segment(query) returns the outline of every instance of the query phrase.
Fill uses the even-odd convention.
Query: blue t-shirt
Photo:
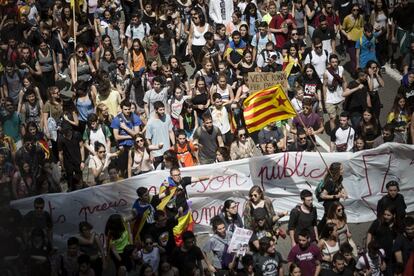
[[[128,128],[132,129],[137,126],[140,126],[142,123],[139,116],[133,113],[132,113],[130,118],[126,119],[122,112],[117,115],[117,116],[113,118],[111,125],[112,130],[113,129],[118,129],[119,131],[119,135],[129,135],[125,130],[120,127],[121,122],[124,122],[127,126]],[[126,146],[131,147],[134,145],[134,141],[131,137],[131,139],[127,139],[119,141],[119,146]]]
[[[365,68],[365,67],[368,62],[368,61],[372,60],[377,62],[375,44],[375,42],[377,35],[375,32],[374,34],[370,40],[364,35],[359,39],[356,42],[355,48],[360,50],[360,63],[360,68]]]

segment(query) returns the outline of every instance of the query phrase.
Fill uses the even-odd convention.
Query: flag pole
[[[332,178],[333,176],[330,170],[329,171],[329,167],[326,162],[317,146],[316,141],[313,140],[311,136],[310,139],[315,148],[318,153],[318,154],[323,162],[329,174],[330,174]],[[296,116],[300,122],[304,129],[307,136],[309,136],[306,131],[307,128],[305,124],[300,115],[293,106],[293,105],[290,100],[288,96],[286,94],[284,90],[283,92],[285,93],[286,97],[293,108],[296,114]],[[315,138],[317,134],[314,134]]]
[[[74,50],[75,52],[73,58],[74,56],[74,59],[75,69],[73,73],[75,77],[76,81],[77,79],[77,57],[76,48],[77,44],[75,22],[76,24],[76,8],[77,0],[73,0],[72,12],[73,28]],[[85,53],[86,55],[86,52]]]

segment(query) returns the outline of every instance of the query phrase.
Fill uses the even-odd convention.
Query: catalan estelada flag
[[[243,104],[244,108],[243,116],[244,116],[246,127],[250,133],[260,130],[268,124],[272,122],[278,121],[294,117],[297,115],[294,108],[288,99],[281,85],[279,84],[274,86],[261,90],[253,94],[246,98]]]

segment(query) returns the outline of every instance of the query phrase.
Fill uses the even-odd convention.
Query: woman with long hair
[[[109,112],[109,108],[103,103],[101,103],[97,105],[96,110],[96,115],[98,116],[98,120],[100,124],[103,124],[111,130],[112,130],[111,125],[113,118],[113,117]],[[113,136],[114,135],[110,136],[113,137]]]
[[[151,61],[147,61],[147,66],[144,73],[142,75],[142,83],[144,91],[148,91],[148,90],[152,89],[154,77],[161,76],[161,73],[159,65],[157,60],[153,60]]]
[[[260,12],[258,10],[256,5],[252,2],[248,3],[245,9],[242,18],[243,22],[244,21],[248,24],[249,28],[249,33],[251,36],[255,36],[257,31],[257,27],[260,22],[262,21],[262,17]]]
[[[322,84],[320,79],[314,67],[311,63],[309,63],[303,66],[303,74],[296,80],[303,88],[304,94],[303,98],[310,98],[312,102],[312,109],[315,113],[322,110]]]
[[[163,22],[159,24],[158,33],[157,37],[156,38],[157,43],[159,46],[159,51],[161,59],[162,64],[166,64],[171,56],[176,54],[176,42],[174,32],[167,27],[170,25],[168,22]]]
[[[193,91],[191,100],[194,107],[194,109],[197,113],[199,119],[201,120],[202,114],[204,114],[210,105],[210,99],[206,82],[203,76],[200,76],[195,79],[195,86]]]
[[[338,162],[333,162],[330,166],[323,180],[323,187],[320,196],[323,202],[324,210],[324,215],[318,226],[318,230],[322,230],[326,222],[326,217],[331,206],[334,202],[338,202],[341,199],[346,199],[348,196],[346,191],[342,183],[343,179],[344,168],[342,164]]]
[[[361,12],[360,7],[358,3],[353,3],[352,6],[351,13],[344,18],[342,25],[341,32],[345,39],[346,49],[350,57],[351,63],[351,73],[355,73],[357,68],[356,67],[356,50],[355,45],[357,40],[361,37],[363,33],[364,19],[363,12]]]
[[[388,27],[389,29],[388,20],[388,11],[387,6],[384,0],[374,0],[374,7],[372,10],[369,20],[370,24],[374,27],[374,32],[380,32],[379,36],[376,37],[376,43],[375,48],[377,60],[378,60],[381,67],[383,67],[387,60],[388,45],[387,44],[387,35],[389,32]]]
[[[252,138],[248,135],[248,131],[244,128],[241,128],[236,130],[234,135],[235,139],[232,143],[230,147],[230,155],[232,160],[237,160],[245,158],[249,158],[255,156],[260,156],[261,154],[257,147],[256,146]]]
[[[188,76],[185,68],[180,61],[177,56],[173,55],[169,58],[168,64],[170,65],[170,66],[174,83],[178,80],[182,83],[184,84],[186,92],[190,90],[190,86],[188,80]]]
[[[362,119],[357,130],[357,134],[358,136],[363,138],[366,142],[366,148],[368,149],[372,148],[375,139],[380,135],[381,135],[381,128],[379,124],[378,125],[378,120],[373,113],[373,110],[369,108],[366,108],[363,113]]]
[[[135,141],[134,145],[129,152],[128,157],[128,177],[135,175],[143,174],[148,172],[154,170],[154,166],[153,164],[154,158],[151,152],[153,150],[157,150],[161,148],[160,145],[148,145],[147,141],[142,134],[138,134],[135,138]]]
[[[242,76],[251,72],[255,72],[257,69],[257,65],[255,60],[253,60],[253,56],[251,51],[249,50],[251,49],[246,49],[243,54],[243,57],[241,61],[238,65],[237,70],[237,74],[238,78],[242,78]]]
[[[379,120],[380,116],[381,104],[379,94],[379,89],[385,85],[384,81],[381,75],[379,65],[377,62],[370,60],[372,61],[368,61],[366,66],[367,80],[369,90],[369,94],[371,99],[371,103],[373,114],[374,114],[376,119]]]
[[[233,200],[229,199],[224,202],[223,207],[219,215],[223,220],[225,224],[226,230],[233,233],[235,231],[235,227],[243,228],[243,223],[242,219],[238,213],[238,204]]]
[[[249,26],[246,24],[241,24],[239,28],[240,36],[241,40],[247,45],[250,45],[251,41],[253,36],[249,34]]]
[[[53,160],[56,161],[58,160],[58,150],[57,146],[58,128],[63,115],[63,107],[62,102],[60,98],[60,91],[58,87],[53,86],[48,88],[48,100],[45,104],[43,108],[43,129],[45,134],[47,138],[51,141],[52,145]]]
[[[130,50],[128,52],[128,66],[133,73],[135,78],[140,78],[145,70],[146,64],[146,57],[145,52],[139,39],[134,39],[132,42],[132,46]]]
[[[91,58],[86,54],[87,48],[81,44],[77,44],[76,47],[75,52],[69,60],[70,70],[71,77],[72,83],[76,83],[78,80],[89,81],[92,79],[92,74],[95,74],[96,71]]]
[[[361,137],[359,137],[355,139],[354,145],[353,152],[356,152],[361,151],[366,149],[366,141]]]
[[[199,8],[193,8],[197,12],[192,16],[191,23],[187,44],[187,52],[191,57],[196,66],[196,70],[199,69],[199,65],[201,61],[201,50],[206,43],[204,35],[210,28],[209,24],[206,21],[206,19],[201,9]]]
[[[112,50],[110,49],[104,49],[103,52],[102,56],[99,61],[99,66],[100,67],[96,67],[101,71],[110,72],[114,70],[116,70],[116,63],[114,54]],[[96,61],[97,62],[98,64],[98,61]]]
[[[227,147],[219,147],[216,152],[216,159],[215,163],[218,163],[228,161],[230,160],[230,155],[229,151]]]
[[[191,139],[195,130],[197,129],[199,125],[197,112],[194,110],[192,102],[190,99],[186,99],[183,103],[182,111],[181,112],[179,118],[179,128],[184,130],[186,134],[187,139]]]
[[[337,236],[337,240],[340,246],[345,243],[349,243],[349,240],[352,236],[349,230],[349,228],[347,222],[347,218],[344,207],[341,202],[333,202],[328,212],[327,217],[327,224],[332,223],[336,225]]]
[[[21,112],[22,107],[24,103],[27,99],[26,98],[26,94],[27,90],[31,89],[35,91],[35,96],[39,102],[43,105],[44,101],[40,92],[39,88],[35,85],[34,80],[30,74],[26,74],[26,75],[22,77],[22,82],[23,86],[19,93],[19,98],[18,103],[17,112]],[[46,101],[47,99],[47,93],[45,93],[44,97]]]
[[[410,113],[408,108],[406,102],[405,96],[401,94],[397,94],[394,99],[393,105],[390,111],[387,116],[387,123],[390,123],[394,124],[394,134],[400,136],[401,140],[407,142],[407,130],[410,124]]]
[[[206,83],[207,87],[207,89],[210,89],[215,82],[215,74],[213,68],[213,63],[210,58],[203,58],[202,63],[201,61],[202,68],[195,73],[195,78],[202,77],[203,77]]]
[[[108,34],[104,34],[101,38],[100,43],[98,47],[95,52],[95,62],[96,68],[100,68],[100,63],[103,58],[104,60],[104,54],[107,50],[111,52],[113,57],[115,58],[115,54],[114,49],[112,44],[111,39]]]
[[[13,175],[11,183],[12,189],[13,199],[21,199],[27,197],[36,195],[36,191],[35,180],[29,163],[23,160],[19,160],[19,164],[18,169]]]
[[[332,265],[333,257],[339,250],[339,244],[337,239],[338,237],[337,228],[336,224],[332,222],[328,222],[323,228],[318,241],[318,246],[321,251],[322,258],[321,265],[322,269],[330,269]]]
[[[78,128],[80,133],[83,134],[84,131],[87,124],[88,116],[96,111],[94,109],[95,104],[95,100],[90,93],[88,93],[89,88],[86,82],[85,82],[81,80],[74,84],[75,95],[75,99],[74,102],[79,115],[79,128]]]
[[[298,48],[296,44],[292,44],[283,59],[283,70],[286,74],[288,80],[289,90],[289,98],[293,98],[293,92],[297,78],[301,75],[302,69],[302,61],[301,63],[302,58]]]
[[[41,77],[41,81],[39,82],[41,95],[43,95],[43,99],[46,99],[46,94],[47,88],[55,85],[55,81],[59,78],[58,75],[59,70],[58,67],[58,63],[57,59],[56,54],[51,48],[47,41],[42,38],[39,44],[39,47],[35,54],[40,66],[42,72]]]
[[[88,168],[90,169],[91,176],[93,176],[94,181],[88,184],[89,186],[100,185],[109,182],[109,174],[108,169],[112,159],[118,157],[120,152],[110,153],[110,149],[107,150],[105,145],[97,141],[94,144],[94,155],[90,155],[89,164]]]
[[[258,185],[254,185],[249,192],[249,198],[246,202],[243,212],[244,225],[246,229],[253,229],[253,214],[254,210],[260,209],[264,209],[266,216],[266,221],[271,228],[272,226],[272,230],[274,226],[281,217],[287,215],[287,212],[276,213],[273,207],[272,202],[270,198],[264,196],[264,192]]]

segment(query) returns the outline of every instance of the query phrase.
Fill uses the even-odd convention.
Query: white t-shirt
[[[143,40],[145,36],[150,34],[150,26],[147,24],[149,23],[141,23],[140,25],[136,26],[128,25],[127,30],[126,28],[125,36],[132,39],[137,39],[137,37],[141,41]]]
[[[328,60],[328,56],[326,54],[325,49],[323,49],[321,57],[313,50],[306,56],[304,64],[305,63],[306,64],[311,63],[314,67],[321,81],[323,81],[323,75],[326,70],[326,65]],[[312,56],[312,61],[310,58],[310,53]]]
[[[380,270],[381,263],[383,258],[379,255],[373,260],[372,260],[368,254],[369,253],[365,253],[366,257],[366,259],[368,262],[368,268],[363,256],[359,257],[358,262],[357,260],[356,268],[359,270],[367,269],[371,269],[372,276],[382,276],[381,269]],[[382,256],[385,256],[385,251],[382,249],[380,249]]]
[[[345,100],[343,96],[342,97],[343,89],[341,85],[338,85],[335,91],[327,91],[326,96],[325,102],[331,104],[337,104]],[[332,85],[332,83],[334,78],[326,69],[325,73],[328,79],[328,86]],[[343,77],[344,68],[341,66],[339,66],[338,69],[338,73],[340,77]]]

